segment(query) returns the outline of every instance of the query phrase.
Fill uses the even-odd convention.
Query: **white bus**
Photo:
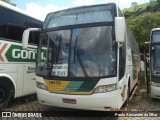
[[[150,77],[151,93],[151,97],[154,98],[160,98],[160,28],[155,28],[151,30],[150,40],[149,44],[150,58],[149,64],[150,72]]]
[[[140,70],[140,56],[138,45],[126,23],[123,14],[115,3],[109,3],[105,4],[93,5],[73,8],[51,13],[47,15],[43,25],[43,29],[39,29],[41,32],[41,36],[38,48],[36,68],[36,76],[37,74],[36,82],[38,99],[40,103],[48,105],[69,108],[96,110],[116,110],[121,108],[123,104],[128,102],[130,94],[137,83],[138,79],[138,74]],[[29,29],[24,32],[23,47],[27,49],[27,36],[32,29]],[[43,48],[47,48],[47,52],[42,55]]]
[[[36,27],[40,28],[42,27],[42,23],[41,21],[29,16],[29,15],[25,14],[25,12],[13,6],[6,3],[0,1],[0,108],[6,106],[9,101],[11,97],[14,98],[20,97],[22,96],[31,94],[36,93],[35,80],[35,52],[32,50],[23,50],[22,47],[22,35],[25,29],[32,27]],[[31,34],[29,43],[30,45],[30,49],[35,49],[38,43],[38,34]]]

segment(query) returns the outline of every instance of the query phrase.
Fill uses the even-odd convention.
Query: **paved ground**
[[[74,112],[70,109],[65,109],[47,106],[39,104],[37,100],[36,95],[26,97],[17,99],[16,100],[12,100],[7,108],[1,111],[9,111],[13,112],[19,111],[23,112],[28,111],[32,112],[35,111],[51,111],[46,113],[45,113],[41,116],[45,115],[49,115],[48,114],[52,116],[52,115],[55,117],[52,117],[32,118],[34,120],[77,120],[108,120],[106,119],[113,120],[156,120],[160,120],[160,100],[158,99],[151,99],[149,94],[147,94],[146,89],[146,84],[143,82],[142,82],[133,94],[133,95],[130,100],[128,106],[122,109],[123,110],[125,110],[121,112],[117,112],[116,117],[108,117],[103,113],[90,112],[74,110]],[[31,118],[21,118],[18,117],[14,118],[2,118],[2,120],[30,120]],[[100,115],[98,116],[100,117],[96,117],[96,114]],[[134,115],[138,116],[140,117],[133,117]],[[63,111],[57,113],[56,111]],[[86,116],[84,117],[78,117],[80,116]],[[132,111],[136,111],[135,113]],[[71,117],[72,115],[75,117]],[[66,117],[66,116],[70,116],[70,117]],[[107,115],[111,116],[108,114],[107,114]],[[130,114],[131,116],[131,117],[129,116]],[[147,115],[146,116],[146,117],[143,116]],[[126,111],[128,112],[123,112]],[[155,116],[157,115],[158,117]],[[122,117],[117,117],[120,116]]]

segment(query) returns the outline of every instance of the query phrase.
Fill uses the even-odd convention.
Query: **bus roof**
[[[83,22],[85,21],[85,23],[90,23],[86,21],[90,19],[87,18],[85,19],[86,18],[84,17],[89,15],[93,17],[96,17],[96,19],[93,19],[92,17],[92,21],[98,20],[96,22],[99,20],[102,22],[103,20],[101,19],[107,19],[106,21],[111,21],[112,18],[110,17],[113,17],[113,14],[117,13],[116,9],[114,8],[117,8],[117,4],[114,2],[110,2],[102,4],[88,5],[82,6],[70,8],[58,11],[52,12],[47,15],[45,19],[44,26],[44,28],[53,27],[57,26],[56,25],[52,25],[48,24],[51,23],[56,24],[54,23],[55,21],[59,23],[59,22],[63,20],[64,23],[66,21],[74,22],[72,21],[75,17],[76,21]],[[110,13],[104,12],[106,11],[110,11]],[[89,14],[82,14],[84,13],[88,12],[87,13]],[[81,20],[77,20],[78,17]],[[100,13],[97,12],[102,12]],[[79,23],[74,23],[77,24]],[[53,22],[52,20],[53,18]],[[65,18],[65,21],[64,20]]]
[[[160,30],[160,28],[154,28],[150,31],[156,31]]]
[[[99,4],[85,5],[83,6],[73,7],[62,10],[57,11],[49,13],[48,14],[47,16],[51,16],[49,15],[53,14],[51,15],[55,14],[66,11],[71,11],[77,9],[81,9],[89,7],[103,6],[110,4],[115,4],[117,7],[117,3],[115,2],[106,2],[108,3]]]
[[[16,12],[24,15],[32,18],[38,20],[42,22],[42,21],[32,16],[31,16],[28,14],[23,10],[14,6],[9,4],[2,1],[0,1],[0,7],[3,7]]]

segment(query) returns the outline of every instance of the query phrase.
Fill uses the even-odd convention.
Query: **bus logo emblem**
[[[4,51],[8,44],[6,42],[0,50],[0,61],[4,61],[4,59],[2,55],[3,51]]]

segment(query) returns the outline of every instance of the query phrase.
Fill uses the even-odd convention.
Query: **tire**
[[[7,84],[1,83],[0,84],[0,108],[5,108],[9,102],[11,97],[11,88],[6,85]]]

